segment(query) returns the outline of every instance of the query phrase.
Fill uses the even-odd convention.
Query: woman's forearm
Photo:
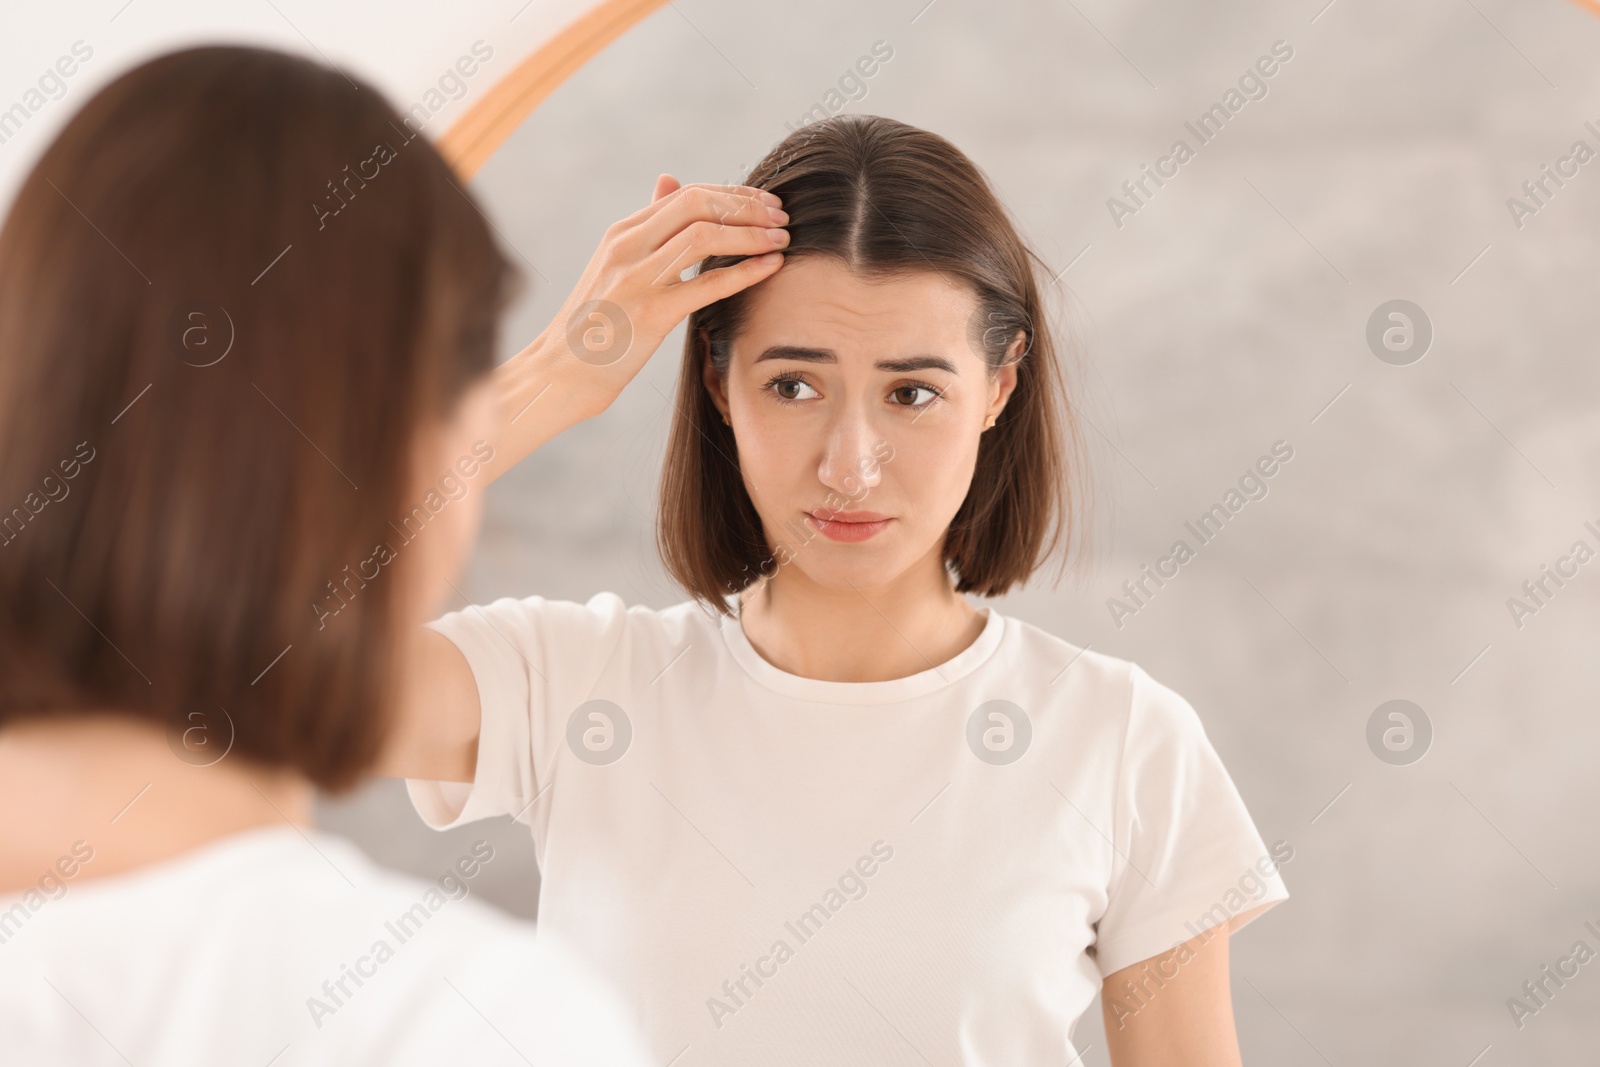
[[[497,367],[493,373],[493,387],[499,412],[499,432],[492,442],[494,456],[482,467],[489,480],[495,479],[569,427],[605,410],[604,395],[596,392],[596,382],[582,372],[594,369],[572,356],[553,326],[511,359]]]

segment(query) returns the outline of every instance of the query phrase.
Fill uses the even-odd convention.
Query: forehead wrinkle
[[[837,355],[832,349],[828,349],[789,345],[774,345],[768,347],[751,362],[756,363],[771,360],[786,360],[818,364],[835,364],[839,362]],[[949,360],[937,355],[920,353],[898,358],[877,360],[874,365],[876,369],[896,373],[909,373],[922,370],[938,370],[952,374],[959,374],[958,370]]]
[[[817,365],[838,365],[844,350],[890,352],[874,362],[875,369],[893,373],[932,370],[959,376],[959,362],[946,351],[950,338],[941,330],[930,335],[930,313],[943,318],[950,297],[960,300],[964,294],[945,279],[917,277],[917,273],[881,278],[866,278],[801,261],[786,269],[801,268],[801,274],[785,278],[782,272],[754,290],[754,305],[742,333],[748,346],[753,326],[775,342],[764,346],[749,364],[781,359]],[[819,269],[833,272],[827,283],[813,273]],[[923,308],[931,295],[940,308]]]

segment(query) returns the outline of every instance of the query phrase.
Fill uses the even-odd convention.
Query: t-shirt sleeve
[[[1107,907],[1096,926],[1095,958],[1102,977],[1165,952],[1221,923],[1234,932],[1289,895],[1277,866],[1293,857],[1293,849],[1282,841],[1267,849],[1238,791],[1206,735],[1199,716],[1186,700],[1135,665],[1132,669],[1130,705],[1114,807],[1113,855]]]
[[[414,806],[426,824],[440,830],[489,817],[508,814],[531,823],[530,808],[544,790],[571,712],[587,699],[620,642],[628,612],[618,596],[602,592],[583,604],[535,597],[504,598],[449,613],[426,625],[453,641],[469,663],[478,690],[481,718],[477,758],[473,783],[407,780],[407,790]]]

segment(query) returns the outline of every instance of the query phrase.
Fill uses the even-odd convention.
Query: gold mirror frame
[[[575,71],[650,13],[665,4],[667,0],[602,0],[522,60],[511,72],[487,90],[441,137],[437,148],[464,178],[470,179],[526,117]]]

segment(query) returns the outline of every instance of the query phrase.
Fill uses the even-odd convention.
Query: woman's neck
[[[847,584],[842,587],[821,586],[791,563],[741,599],[740,621],[747,639],[764,659],[790,674],[827,681],[864,682],[893,680],[933,669],[968,648],[984,629],[985,617],[954,590],[937,553],[888,584],[870,587]]]
[[[169,746],[163,727],[114,713],[29,719],[0,729],[0,893],[18,892],[35,886],[66,857],[92,850],[92,860],[76,865],[73,881],[120,873],[165,860],[235,832],[285,822],[308,826],[312,823],[312,787],[301,777],[250,763],[234,752],[210,766],[195,766],[179,758]]]

